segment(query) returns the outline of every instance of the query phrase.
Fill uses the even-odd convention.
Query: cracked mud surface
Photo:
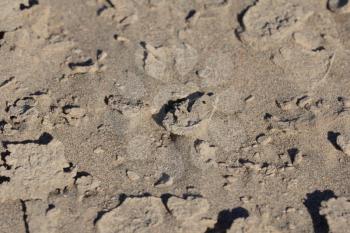
[[[282,233],[346,233],[350,227],[350,52],[350,1],[344,0],[73,0],[0,0],[0,233],[11,233],[159,233],[255,233],[259,232]]]

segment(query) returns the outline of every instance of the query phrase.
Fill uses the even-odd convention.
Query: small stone
[[[102,147],[98,146],[100,147],[95,148],[94,151],[95,154],[99,154],[104,153],[104,149],[103,151]]]
[[[129,179],[133,181],[139,180],[140,178],[140,177],[137,173],[130,171],[126,171],[126,174]]]
[[[350,134],[342,134],[337,137],[337,143],[341,149],[344,153],[350,156]]]
[[[98,51],[97,56],[97,60],[100,61],[106,58],[107,57],[107,53],[104,51]]]
[[[240,196],[240,201],[244,202],[242,203],[247,203],[253,198],[250,196],[242,196],[241,198]]]
[[[85,111],[86,113],[85,109],[79,108],[70,108],[70,109],[65,111],[65,113],[70,115],[72,117],[76,118],[80,118],[84,116],[85,116]]]
[[[264,145],[266,145],[272,142],[272,138],[271,137],[264,134],[259,134],[261,135],[258,135],[256,139],[257,143]]]
[[[157,182],[155,182],[154,186],[157,187],[164,187],[171,186],[173,183],[173,178],[167,174],[166,173],[162,173],[160,177]]]

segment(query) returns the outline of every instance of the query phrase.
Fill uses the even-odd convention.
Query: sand
[[[287,233],[291,232],[342,233],[350,231],[350,3],[346,0],[0,0],[0,233],[164,233]]]

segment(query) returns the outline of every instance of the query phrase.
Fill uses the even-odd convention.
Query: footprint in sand
[[[170,99],[160,110],[154,117],[157,123],[164,127],[168,131],[177,135],[187,135],[193,133],[195,129],[199,128],[208,122],[214,110],[215,100],[214,94],[210,92],[209,93],[199,92],[195,92],[185,97],[174,101]]]
[[[238,118],[233,117],[216,113],[213,115],[211,123],[209,124],[208,131],[209,137],[213,142],[217,146],[222,148],[225,151],[229,151],[238,150],[241,146],[247,139],[247,136],[241,122]]]
[[[242,23],[243,32],[240,34],[241,39],[254,47],[262,48],[263,49],[278,42],[283,41],[286,37],[290,36],[293,31],[300,28],[307,19],[311,16],[313,12],[297,1],[279,0],[262,0],[251,6],[243,16]]]

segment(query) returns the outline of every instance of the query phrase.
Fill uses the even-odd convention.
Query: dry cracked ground
[[[290,232],[343,233],[350,231],[350,1],[346,0],[0,0],[0,233],[164,233],[286,233]]]

